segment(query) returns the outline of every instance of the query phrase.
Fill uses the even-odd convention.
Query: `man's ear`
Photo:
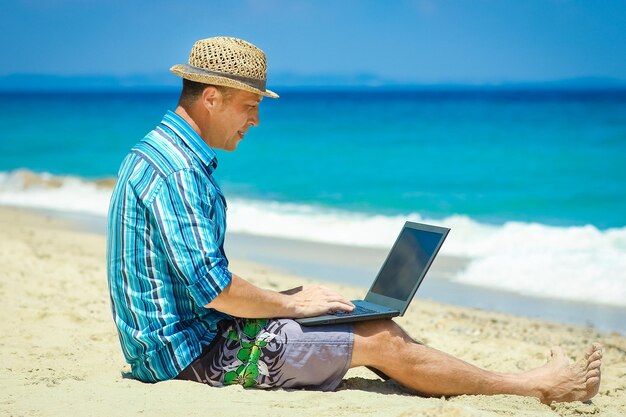
[[[212,86],[208,86],[202,91],[201,101],[203,105],[207,110],[211,110],[215,108],[220,104],[221,104],[222,98],[220,91],[216,88]]]

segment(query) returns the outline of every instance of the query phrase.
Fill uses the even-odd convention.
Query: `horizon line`
[[[470,85],[446,86],[442,85],[432,86],[408,85],[404,86],[306,86],[277,86],[272,88],[281,95],[296,93],[326,93],[330,94],[337,93],[366,93],[377,94],[394,93],[399,94],[403,93],[473,94],[599,94],[611,94],[626,95],[626,85],[618,86],[519,86],[480,86]],[[29,95],[42,94],[46,95],[65,94],[71,95],[92,94],[175,94],[180,93],[181,88],[168,86],[161,87],[157,86],[149,87],[95,87],[61,88],[0,88],[0,95]]]
[[[626,87],[626,78],[592,75],[535,80],[506,80],[502,79],[484,80],[465,80],[461,79],[435,80],[426,80],[393,78],[370,73],[336,73],[304,74],[277,71],[272,77],[268,78],[273,88],[305,89],[330,88],[361,88],[368,89],[391,88],[458,88],[488,88],[529,87]],[[0,91],[12,90],[67,89],[117,89],[121,90],[136,89],[175,89],[181,86],[180,77],[173,77],[169,72],[159,73],[128,74],[124,75],[114,74],[75,74],[25,73],[0,74]],[[34,85],[31,87],[21,87],[15,88],[17,84]]]

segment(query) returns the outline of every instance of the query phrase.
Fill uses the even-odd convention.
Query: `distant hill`
[[[283,72],[278,72],[270,76],[269,87],[276,90],[325,89],[341,90],[370,89],[413,90],[511,90],[516,89],[533,90],[626,90],[626,80],[603,77],[588,77],[538,82],[467,83],[459,82],[433,83],[421,83],[395,80],[368,73],[354,74],[298,74]],[[123,76],[107,75],[86,75],[70,76],[47,74],[15,74],[0,76],[0,92],[19,91],[131,91],[175,91],[180,89],[181,82],[179,78],[167,72],[156,74],[140,74]]]
[[[102,75],[88,75],[70,76],[43,74],[13,74],[0,77],[0,91],[100,91],[174,90],[180,88],[181,82],[179,78],[168,73],[156,75],[134,75],[124,76]]]
[[[498,83],[480,82],[438,82],[432,83],[390,79],[367,73],[344,75],[339,74],[315,75],[307,75],[287,73],[278,73],[272,79],[272,85],[290,88],[322,88],[326,87],[349,88],[378,88],[430,90],[483,89],[614,89],[626,89],[626,80],[604,77],[583,77],[577,78],[536,82],[502,82]]]

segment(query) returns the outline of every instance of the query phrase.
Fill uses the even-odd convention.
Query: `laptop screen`
[[[398,238],[370,291],[377,294],[399,300],[407,301],[412,294],[418,280],[422,279],[431,258],[434,254],[445,236],[439,233],[405,227]]]

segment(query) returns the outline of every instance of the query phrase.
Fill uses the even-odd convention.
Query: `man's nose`
[[[256,107],[250,116],[249,121],[249,125],[254,126],[258,126],[260,122],[258,107],[257,109]]]

